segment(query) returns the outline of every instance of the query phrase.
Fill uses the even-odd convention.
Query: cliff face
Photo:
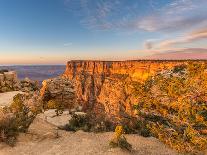
[[[65,72],[63,76],[68,78],[73,81],[75,88],[77,96],[77,101],[83,105],[84,110],[92,111],[98,116],[102,115],[111,120],[111,121],[124,120],[121,118],[126,118],[133,115],[133,104],[137,102],[135,98],[132,93],[132,85],[133,81],[137,81],[142,82],[146,80],[148,76],[154,75],[155,73],[164,69],[169,69],[176,65],[183,63],[184,62],[174,61],[118,61],[114,62],[106,61],[69,61],[66,68]]]

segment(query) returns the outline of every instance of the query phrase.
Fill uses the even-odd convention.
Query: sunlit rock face
[[[122,118],[128,118],[129,116],[133,116],[133,104],[137,102],[137,101],[133,94],[132,85],[133,81],[137,81],[142,82],[146,80],[150,76],[155,74],[155,73],[164,69],[169,69],[183,62],[173,61],[117,61],[112,62],[110,61],[69,61],[67,64],[66,70],[63,76],[68,78],[72,81],[74,85],[76,90],[78,103],[82,103],[84,111],[92,111],[98,115],[104,115],[108,119],[112,121],[123,120]]]
[[[40,91],[40,95],[44,101],[55,100],[53,101],[59,102],[65,106],[63,107],[70,109],[75,108],[76,104],[76,95],[74,89],[74,87],[70,80],[65,78],[57,77],[56,78],[48,79],[43,81],[42,84],[43,85]]]
[[[15,71],[8,71],[4,72],[1,72],[0,75],[0,92],[5,92],[18,90],[20,89],[20,85],[19,81],[17,77],[17,75]]]

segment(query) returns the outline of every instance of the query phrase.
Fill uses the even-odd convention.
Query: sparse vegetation
[[[105,122],[103,118],[101,121],[94,120],[92,116],[83,112],[74,112],[76,113],[72,114],[72,118],[70,119],[68,124],[64,127],[64,130],[71,131],[75,131],[82,130],[86,132],[101,132],[112,131],[114,128],[113,124],[110,123],[112,122],[106,121]]]
[[[6,107],[2,109],[1,108],[1,113],[2,117],[0,120],[0,141],[5,142],[11,146],[15,146],[14,145],[16,141],[16,136],[17,136],[19,132],[26,132],[34,117],[34,115],[30,113],[29,109],[23,104],[24,99],[24,95],[20,94],[16,94],[18,95],[14,96],[13,102],[10,107]]]
[[[47,103],[47,109],[57,109],[55,110],[56,112],[57,117],[58,116],[62,114],[64,109],[64,107],[62,103],[54,100],[49,100]]]
[[[132,145],[128,143],[124,135],[124,131],[123,126],[116,126],[115,133],[113,139],[110,141],[109,146],[112,147],[120,147],[121,149],[125,149],[129,151],[133,150],[132,149]]]
[[[80,130],[87,131],[87,132],[90,131],[91,125],[89,122],[89,118],[86,114],[81,112],[80,114],[73,114],[71,120],[70,118],[69,123],[65,128],[66,130],[71,131],[76,131]]]
[[[141,130],[144,128],[151,132],[149,133],[156,137],[173,148],[181,152],[194,152],[206,149],[207,147],[207,138],[206,134],[204,134],[207,129],[207,98],[206,94],[207,86],[207,67],[205,63],[199,62],[191,62],[186,65],[178,66],[171,70],[160,73],[153,77],[149,77],[145,83],[137,83],[134,85],[136,97],[140,100],[135,106],[137,113],[138,120],[139,122],[144,120],[144,125],[139,129]]]

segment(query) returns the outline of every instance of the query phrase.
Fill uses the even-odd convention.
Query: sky
[[[85,59],[108,60],[123,60],[159,57],[163,55],[170,57],[173,53],[175,58],[187,57],[185,54],[199,58],[203,56],[207,58],[207,0],[0,0],[0,64],[65,64],[68,60]]]

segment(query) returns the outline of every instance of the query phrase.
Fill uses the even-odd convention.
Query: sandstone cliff
[[[109,61],[69,61],[67,64],[66,70],[63,76],[69,78],[73,82],[77,94],[77,98],[78,102],[82,104],[85,111],[90,111],[94,112],[98,116],[103,115],[109,120],[118,122],[124,118],[128,118],[133,115],[133,104],[137,102],[135,97],[132,95],[132,91],[131,84],[135,81],[143,82],[150,76],[155,74],[155,73],[164,69],[169,69],[176,65],[184,62],[174,61],[118,61],[113,62]]]

